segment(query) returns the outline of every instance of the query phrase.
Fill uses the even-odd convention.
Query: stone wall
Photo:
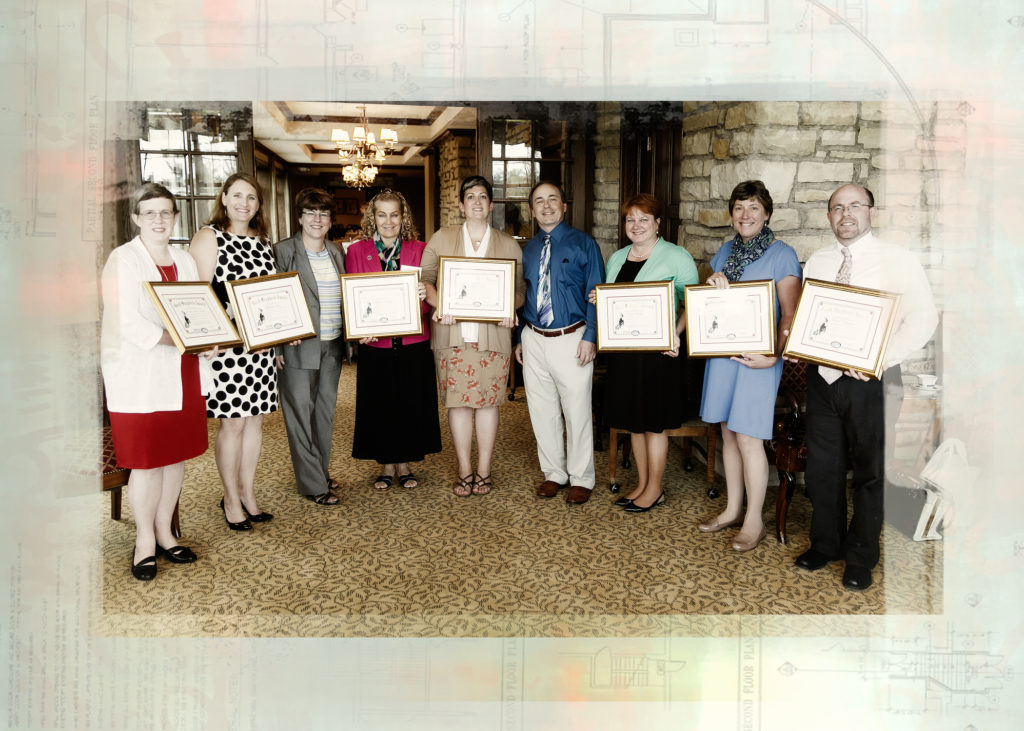
[[[942,255],[934,233],[942,215],[940,191],[964,173],[966,141],[963,104],[933,103],[918,107],[898,102],[686,102],[683,106],[683,160],[680,179],[682,231],[680,241],[696,259],[707,261],[733,233],[726,205],[733,186],[746,179],[763,179],[775,202],[771,228],[796,250],[802,263],[814,251],[833,240],[826,214],[827,199],[836,188],[849,181],[868,186],[875,195],[877,210],[874,229],[887,240],[919,252],[940,308],[943,298]],[[919,354],[927,362],[931,354]]]
[[[437,223],[439,228],[460,223],[462,219],[459,208],[459,187],[463,179],[477,172],[475,141],[473,136],[460,134],[447,133],[438,143],[438,173],[439,219]]]
[[[593,201],[593,227],[591,233],[599,245],[606,260],[618,247],[619,236],[620,154],[621,104],[614,102],[600,102],[596,104],[597,112]]]

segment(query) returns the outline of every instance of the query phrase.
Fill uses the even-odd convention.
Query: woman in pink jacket
[[[360,340],[357,374],[355,422],[352,455],[356,459],[374,459],[380,464],[379,473],[373,484],[378,490],[390,487],[396,478],[403,487],[416,487],[418,482],[409,465],[441,450],[436,388],[428,322],[430,306],[422,301],[421,312],[424,334],[394,338]],[[400,193],[386,189],[372,198],[364,215],[361,240],[349,245],[345,262],[346,273],[393,271],[419,266],[426,244],[419,240],[408,203]],[[419,283],[420,300],[425,298],[425,286]]]

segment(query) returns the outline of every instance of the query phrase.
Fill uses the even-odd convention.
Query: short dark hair
[[[477,186],[484,186],[489,200],[493,200],[493,190],[490,181],[480,175],[474,175],[466,178],[461,183],[459,195],[460,202],[464,202],[465,195],[468,190]]]
[[[737,201],[755,199],[763,206],[769,220],[773,212],[773,202],[771,196],[763,182],[759,180],[747,180],[736,185],[732,192],[729,200],[728,209],[731,215],[734,206]]]
[[[645,193],[640,193],[633,196],[623,203],[620,210],[620,214],[625,217],[630,209],[635,208],[657,219],[661,219],[662,206],[659,200],[652,195]]]
[[[139,187],[131,196],[131,210],[133,214],[139,215],[139,207],[142,202],[153,199],[167,199],[171,201],[174,213],[178,213],[179,209],[174,195],[164,186],[160,184],[152,182],[146,182]]]
[[[845,187],[845,185],[856,185],[856,187],[860,187],[865,193],[868,199],[869,207],[875,207],[875,200],[872,191],[865,186],[854,184],[845,184],[839,187]],[[838,187],[830,196],[827,203],[827,210],[831,210],[831,202],[835,193],[839,189]]]
[[[542,185],[550,185],[556,188],[560,196],[562,203],[566,203],[566,196],[564,190],[559,184],[549,180],[539,180],[531,189],[528,198],[528,203],[532,208],[534,194]]]
[[[295,199],[295,204],[296,218],[301,217],[304,210],[317,210],[328,211],[333,214],[336,208],[336,203],[332,195],[320,188],[306,188],[299,192]]]

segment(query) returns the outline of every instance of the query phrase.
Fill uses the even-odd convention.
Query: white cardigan
[[[109,412],[144,413],[181,410],[182,392],[180,356],[175,346],[158,344],[165,327],[152,301],[143,285],[144,281],[161,281],[159,270],[138,236],[111,252],[102,273],[101,286],[103,304],[100,359]],[[199,281],[197,266],[189,254],[173,246],[169,249],[177,271],[179,281]],[[202,393],[208,393],[212,385],[212,375],[209,363],[199,358]]]

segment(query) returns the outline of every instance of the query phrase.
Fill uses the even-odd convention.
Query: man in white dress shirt
[[[822,366],[807,368],[807,415],[808,463],[805,478],[813,509],[810,532],[811,548],[795,560],[797,566],[814,572],[833,560],[845,560],[843,587],[860,591],[872,585],[872,570],[879,560],[879,539],[883,520],[885,431],[894,425],[901,401],[902,387],[899,363],[927,343],[937,325],[937,314],[927,277],[917,257],[907,249],[880,241],[871,233],[875,210],[873,193],[861,186],[850,184],[839,187],[828,200],[828,216],[836,241],[811,255],[804,268],[804,277],[902,293],[895,326],[886,351],[886,369],[880,382],[848,369],[844,372]],[[853,473],[853,516],[847,526],[847,454]]]

